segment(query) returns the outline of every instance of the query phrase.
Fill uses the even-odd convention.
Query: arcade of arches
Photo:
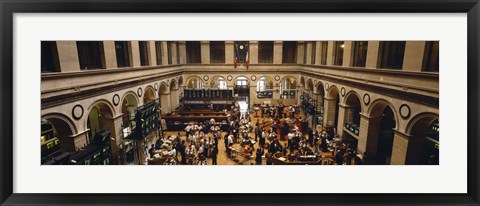
[[[180,134],[187,141],[185,126],[198,119],[222,121],[220,141],[223,145],[223,135],[231,131],[227,128],[231,115],[238,113],[238,119],[250,117],[252,128],[247,135],[255,140],[255,121],[275,122],[300,121],[298,130],[306,140],[305,145],[316,155],[315,149],[321,150],[318,155],[332,154],[332,164],[337,164],[335,153],[343,149],[346,157],[352,152],[355,160],[343,164],[412,165],[439,164],[439,129],[438,42],[415,41],[391,42],[375,41],[361,42],[363,52],[357,55],[359,43],[354,41],[300,41],[287,43],[280,41],[263,42],[253,41],[196,42],[173,41],[130,41],[122,51],[126,54],[120,60],[116,47],[120,42],[108,41],[91,42],[69,41],[42,42],[42,101],[41,120],[42,164],[72,164],[72,162],[53,163],[59,150],[73,155],[101,144],[108,158],[99,163],[92,160],[84,164],[148,164],[142,160],[149,156],[147,149],[159,139]],[[140,140],[130,138],[136,128],[149,124],[150,119],[143,116],[137,121],[139,113],[150,109],[158,113],[159,121],[154,123],[148,134],[153,137]],[[287,149],[285,154],[290,154],[290,141],[279,126],[277,134],[278,142]],[[222,149],[230,151],[222,145],[218,155],[219,164],[237,164]],[[308,140],[310,131],[319,139],[319,145]],[[267,146],[260,163],[267,164],[269,151]],[[88,51],[100,49],[99,55],[88,55]],[[265,146],[276,144],[274,140],[266,138]],[[257,149],[263,148],[257,140],[251,147]],[[302,153],[299,148],[293,148],[292,154]],[[139,45],[147,46],[145,51],[140,52]],[[44,47],[56,51],[44,53]],[[259,163],[253,158],[245,163]],[[280,110],[290,115],[279,116]],[[208,154],[207,163],[214,163]],[[230,115],[220,117],[224,111]],[[323,150],[322,142],[329,146]],[[109,138],[98,139],[102,134]],[[236,54],[241,61],[235,62]],[[296,108],[295,113],[287,108]],[[245,63],[247,53],[249,64]],[[266,127],[273,130],[269,123]],[[209,131],[206,136],[214,135]],[[54,66],[48,63],[57,62]]]

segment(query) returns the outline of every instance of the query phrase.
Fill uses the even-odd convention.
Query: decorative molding
[[[428,105],[434,107],[439,107],[439,98],[410,92],[397,90],[374,85],[367,84],[359,82],[355,82],[342,79],[332,78],[332,77],[315,74],[309,73],[301,70],[302,75],[309,75],[314,77],[332,82],[335,82],[343,85],[362,90],[375,93],[381,94],[387,96],[396,98],[421,104]],[[326,83],[326,87],[328,91],[328,83]]]
[[[233,77],[230,75],[228,75],[227,78],[228,81],[232,81]]]
[[[364,94],[363,99],[364,104],[367,105],[370,103],[370,98],[369,94]]]
[[[401,117],[405,119],[408,119],[410,117],[411,111],[410,107],[406,104],[402,104],[399,108],[399,112]]]
[[[328,92],[329,89],[329,86],[331,86],[327,83],[325,83],[325,88]]]
[[[115,94],[112,99],[113,104],[116,106],[119,104],[120,100],[120,98],[118,94]]]
[[[256,79],[257,79],[255,75],[252,75],[251,78],[252,81],[256,81]]]
[[[281,79],[279,75],[276,75],[275,78],[276,81],[279,81]]]
[[[126,89],[132,89],[140,85],[147,83],[158,81],[165,78],[174,77],[182,74],[182,70],[174,73],[159,77],[153,77],[140,80],[137,79],[129,82],[121,83],[115,85],[111,85],[85,90],[81,90],[75,93],[73,93],[58,95],[41,99],[41,109],[44,109],[65,104],[78,101],[85,99],[91,98],[102,95],[120,91]]]
[[[341,96],[344,97],[346,93],[346,91],[344,87],[342,87],[341,90]]]
[[[158,91],[158,83],[155,83],[154,86],[155,91]]]
[[[137,90],[137,94],[140,98],[141,96],[142,98],[143,90],[140,86]]]
[[[75,105],[72,109],[72,117],[76,120],[78,120],[82,118],[84,113],[84,108],[80,105],[76,104],[78,105]]]
[[[209,80],[209,76],[208,75],[204,75],[203,78],[204,81],[208,81]]]

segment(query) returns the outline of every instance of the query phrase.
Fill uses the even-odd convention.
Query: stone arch
[[[397,111],[393,104],[386,100],[382,98],[381,98],[374,100],[367,109],[367,115],[370,117],[377,117],[381,116],[384,109],[385,109],[388,105],[393,112],[394,116],[394,118],[396,123],[396,127],[394,128],[398,129],[399,121]]]
[[[200,76],[192,75],[187,78],[186,84],[186,88],[189,88],[194,89],[192,88],[198,89],[202,89],[205,84],[205,83],[202,78],[198,77]],[[195,84],[199,84],[200,85],[195,85]]]
[[[433,123],[438,124],[439,119],[439,115],[434,113],[428,112],[424,112],[416,115],[412,118],[407,125],[406,130],[407,135],[409,135],[408,141],[408,145],[406,151],[405,164],[412,165],[430,164],[439,165],[439,149],[434,145],[439,145],[438,130],[434,132],[429,131],[430,127]]]
[[[256,91],[260,91],[260,89],[262,89],[262,91],[270,89],[273,89],[274,85],[275,85],[274,82],[273,78],[272,78],[268,76],[265,75],[260,77],[256,80]],[[263,78],[267,81],[265,86],[264,89],[263,89],[259,87],[261,86],[260,83],[262,78]]]
[[[140,100],[136,93],[132,91],[128,91],[126,92],[122,95],[120,103],[121,102],[123,103],[125,99],[126,98],[128,97],[126,96],[132,95],[136,101],[138,106],[139,103],[140,105]]]
[[[248,84],[250,85],[251,83],[248,77],[247,77],[243,75],[238,75],[240,76],[236,76],[234,80],[235,81],[240,78],[245,78]]]
[[[345,96],[341,106],[343,110],[340,112],[342,116],[339,119],[338,130],[342,132],[342,137],[350,138],[351,142],[354,146],[354,148],[357,148],[358,138],[360,130],[361,115],[362,109],[362,104],[360,99],[360,95],[356,92],[352,90],[348,92]],[[346,132],[341,130],[348,125],[347,129],[356,136],[351,136],[349,132]]]
[[[209,83],[210,88],[215,88],[221,86],[219,85],[215,85],[216,82],[214,81],[217,81],[221,79],[223,79],[227,85],[227,81],[226,78],[220,75],[215,75],[211,77],[210,80],[210,85]],[[224,86],[228,88],[228,86],[226,85]]]
[[[409,122],[408,122],[405,130],[406,134],[413,134],[417,131],[411,131],[418,128],[418,126],[424,126],[426,127],[434,122],[434,121],[439,119],[439,115],[435,113],[429,112],[422,112],[424,113],[420,113],[411,118]]]
[[[88,130],[88,140],[87,144],[89,144],[92,140],[96,132],[101,131],[99,130],[105,129],[109,130],[113,139],[111,142],[113,145],[117,145],[115,143],[117,135],[116,127],[114,121],[114,117],[115,119],[117,113],[113,106],[110,102],[103,99],[101,99],[94,102],[89,106],[86,119],[85,120],[85,126]]]
[[[357,99],[358,99],[360,103],[361,97],[356,91],[352,90],[348,92],[345,96],[343,102],[344,105],[351,105],[353,96],[357,97]]]
[[[176,79],[173,78],[170,82],[170,90],[178,90],[179,88],[179,86],[176,80]]]
[[[302,75],[300,78],[299,86],[305,86],[305,79]]]
[[[251,83],[248,77],[241,75],[236,77],[235,78],[233,82],[234,89],[234,93],[235,95],[244,96],[250,96],[250,89]],[[246,86],[242,83],[242,85],[238,85],[237,83],[239,82],[245,82]],[[241,81],[239,80],[243,80],[245,81]]]
[[[292,76],[284,76],[280,81],[280,95],[281,99],[295,99],[297,95],[296,92],[297,94],[296,88],[297,90],[298,83],[296,78]]]
[[[319,94],[323,96],[325,95],[325,90],[324,85],[322,81],[318,81],[316,85],[315,86],[314,90],[316,94]]]
[[[297,78],[293,77],[295,76],[288,75],[286,77],[285,75],[282,79],[281,77],[280,83],[281,82],[288,78],[290,79],[294,79],[293,80],[296,86],[298,83],[297,82]]]
[[[109,108],[112,112],[112,117],[114,117],[118,114],[117,113],[114,106],[110,101],[104,99],[100,99],[98,100],[97,100],[91,104],[90,105],[86,111],[90,112],[92,108],[96,106],[98,104],[103,104]]]
[[[55,131],[54,136],[58,138],[60,147],[61,148],[66,151],[73,152],[76,148],[74,135],[78,134],[78,130],[74,122],[70,117],[61,113],[49,113],[41,117],[42,125],[45,121],[53,127],[52,129]],[[42,127],[42,135],[41,137],[43,141],[49,141],[49,134],[53,134],[47,131],[44,137],[43,132],[43,124]]]
[[[138,97],[136,93],[132,91],[127,91],[122,97],[122,99],[120,107],[121,107],[121,111],[125,119],[123,120],[126,121],[134,118],[134,113],[137,108],[140,104],[139,98]]]
[[[327,96],[326,97],[330,99],[333,99],[337,97],[338,94],[339,96],[339,89],[334,85],[333,85],[329,87],[327,92]]]
[[[178,79],[178,86],[184,86],[184,83],[183,76],[180,76]]]
[[[305,86],[305,90],[313,92],[314,88],[313,86],[314,84],[312,80],[313,79],[308,79],[306,84]]]
[[[160,96],[162,94],[168,94],[170,92],[169,89],[169,88],[165,82],[162,82],[159,87],[159,92]]]
[[[367,151],[370,156],[374,156],[376,160],[376,164],[393,164],[392,159],[395,142],[395,131],[397,131],[399,126],[399,122],[398,115],[396,109],[393,104],[382,98],[380,98],[373,101],[367,109],[368,124],[367,135]]]
[[[57,134],[63,136],[68,136],[79,133],[78,132],[78,130],[73,120],[69,117],[68,116],[61,113],[49,113],[42,116],[41,119],[44,119],[50,122],[56,129],[57,130]]]
[[[150,86],[145,87],[145,90],[143,96],[143,100],[144,104],[146,104],[150,102],[155,101],[157,98],[156,92],[155,92],[153,87],[149,85]]]

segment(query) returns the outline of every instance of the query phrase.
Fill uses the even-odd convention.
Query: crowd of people
[[[185,136],[178,134],[159,139],[148,151],[150,158],[154,158],[159,150],[164,150],[163,154],[170,158],[178,164],[208,164],[207,158],[211,158],[211,164],[216,165],[219,152],[218,145],[222,138],[225,148],[226,157],[241,163],[253,161],[258,165],[263,164],[272,165],[272,155],[280,152],[283,156],[292,155],[313,155],[321,158],[326,153],[334,159],[334,164],[359,164],[360,162],[357,157],[356,150],[346,142],[336,137],[334,130],[319,130],[310,128],[308,115],[299,115],[299,107],[294,105],[288,106],[281,105],[273,106],[265,105],[255,105],[254,108],[261,108],[261,117],[256,119],[254,126],[252,122],[252,118],[248,112],[242,114],[237,107],[232,106],[231,110],[226,111],[228,118],[228,127],[224,132],[214,118],[204,122],[192,122],[185,127]],[[239,161],[240,156],[245,161]]]

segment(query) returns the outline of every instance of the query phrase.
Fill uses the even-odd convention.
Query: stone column
[[[170,101],[171,99],[171,110],[174,111],[178,107],[179,103],[178,90],[180,89],[177,89],[171,88]]]
[[[162,115],[168,112],[171,112],[171,106],[170,93],[162,93],[164,94],[160,94],[160,100],[162,111]]]
[[[311,53],[312,55],[312,42],[307,42],[306,47],[307,45],[307,49],[306,52],[308,52],[304,55],[306,55],[306,64],[311,64],[312,57]]]
[[[271,97],[275,100],[279,100],[280,98],[280,86],[277,84],[273,86],[273,97]]]
[[[80,66],[78,54],[76,41],[57,41],[56,43],[57,47],[60,70],[62,72],[69,72],[80,71]]]
[[[369,41],[368,44],[367,51],[366,64],[366,68],[379,68],[380,64],[380,42],[378,41]]]
[[[117,68],[116,52],[115,45],[115,41],[103,41],[103,64],[106,69]]]
[[[358,143],[357,149],[359,153],[364,154],[362,153],[367,152],[369,157],[374,159],[377,155],[377,151],[379,136],[381,120],[382,120],[382,116],[374,117],[367,116],[363,114],[360,114],[361,119],[360,120],[360,127]]]
[[[323,94],[322,96],[320,92],[316,91],[314,91],[314,95],[317,101],[317,111],[321,111],[324,105],[323,102],[324,104],[324,98]]]
[[[344,44],[344,48],[343,59],[342,66],[344,66],[351,67],[353,64],[353,42],[351,41],[345,41]]]
[[[177,56],[178,54],[176,44],[178,43],[174,42],[171,42],[171,46],[172,58],[172,64],[177,64],[180,62],[177,62]]]
[[[249,44],[249,64],[258,64],[258,41],[250,41]]]
[[[331,65],[335,65],[334,64],[333,60],[334,61],[333,57],[334,53],[333,49],[334,47],[334,41],[328,41],[327,58],[326,65],[333,66]]]
[[[340,138],[343,138],[343,130],[345,123],[348,119],[349,112],[350,114],[353,107],[342,104],[339,104],[338,124],[337,125],[337,136],[338,134]]]
[[[407,148],[408,150],[409,140],[410,136],[399,131],[395,130],[394,131],[394,137],[392,150],[392,154],[390,162],[391,165],[405,165],[407,160]]]
[[[164,65],[168,65],[168,55],[169,57],[168,50],[168,42],[164,41],[160,43],[162,43],[162,64]]]
[[[411,71],[420,72],[422,71],[423,63],[423,59],[425,50],[425,46],[426,42],[424,41],[406,41],[405,49],[405,53],[404,57],[403,66],[402,70],[407,71]]]
[[[151,66],[157,65],[156,53],[155,42],[156,41],[149,41],[147,42],[148,58],[148,64]]]
[[[119,115],[113,119],[114,126],[115,131],[111,131],[112,134],[115,136],[111,135],[112,136],[110,137],[115,138],[110,140],[112,153],[112,163],[117,165],[121,158],[119,152],[119,148],[122,143],[123,140],[122,135],[122,128],[123,120],[122,115]]]
[[[210,64],[210,42],[208,41],[202,41],[200,42],[201,46],[201,63],[204,64]]]
[[[300,86],[302,85],[298,85],[297,88],[297,104],[301,103],[302,101],[302,99],[300,97],[303,92],[304,92],[305,88],[305,87],[304,85]]]
[[[299,41],[297,47],[297,63],[299,64],[303,64],[304,57],[305,53],[304,55],[304,50],[305,42],[303,41]]]
[[[321,53],[322,45],[320,41],[316,41],[315,43],[316,45],[315,49],[316,47],[315,56],[316,56],[315,59],[315,65],[320,65],[321,61]]]
[[[332,126],[336,123],[333,122],[335,121],[336,107],[335,103],[336,103],[335,99],[325,98],[324,99],[324,106],[325,104],[324,113],[324,127],[331,126]],[[337,133],[339,133],[338,131]]]
[[[283,52],[283,42],[281,41],[274,41],[274,46],[273,63],[276,64],[282,64]]]
[[[234,62],[234,41],[225,41],[225,58],[226,64],[233,64]]]
[[[180,60],[180,64],[186,64],[186,42],[184,41],[180,41],[179,44],[179,50]]]
[[[129,47],[129,56],[131,64],[130,66],[133,67],[138,67],[141,65],[140,62],[139,44],[139,42],[137,41],[129,41],[128,44],[129,44],[128,49]]]
[[[263,99],[259,99],[257,98],[257,94],[256,89],[257,89],[256,85],[252,85],[252,84],[248,87],[250,87],[250,95],[249,93],[250,104],[255,104],[253,103],[257,104],[263,102]]]

